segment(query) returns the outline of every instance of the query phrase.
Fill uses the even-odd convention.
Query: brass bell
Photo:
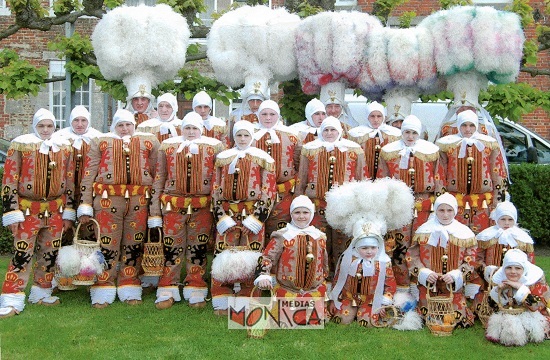
[[[60,212],[58,213],[63,213],[63,206],[62,205],[60,206],[58,211]]]
[[[150,194],[148,190],[146,190],[145,194],[145,198],[148,199],[152,198],[151,197]]]
[[[355,275],[357,279],[363,278],[362,277],[362,273],[358,272],[359,273],[355,273],[357,274]]]
[[[191,159],[193,155],[189,152],[190,153],[188,153],[185,155],[187,159]]]
[[[49,213],[47,209],[46,209],[44,213],[44,217],[49,217]]]
[[[27,216],[31,215],[30,210],[28,207],[25,212],[26,217]]]
[[[130,148],[129,147],[125,147],[124,146],[123,151],[125,155],[129,155],[131,152]]]
[[[377,144],[376,146],[375,144],[375,149],[376,151],[380,151],[381,150],[381,146]]]
[[[332,164],[334,164],[336,161],[336,157],[334,156],[330,156],[329,158],[329,162]]]
[[[470,210],[471,208],[469,202],[466,202],[465,206],[465,210]]]
[[[242,215],[242,219],[243,219],[247,216],[246,209],[243,208],[241,215]]]
[[[441,258],[441,259],[443,263],[447,263],[448,261],[448,257],[445,253]]]
[[[55,161],[50,161],[48,165],[49,169],[54,169],[57,165]]]
[[[474,162],[474,158],[472,157],[468,157],[467,159],[467,163],[469,164],[473,164]]]
[[[168,212],[172,211],[171,202],[169,202],[171,201],[167,202],[165,208],[167,212]]]
[[[107,190],[104,190],[102,194],[102,199],[108,199],[108,194]]]
[[[76,157],[79,161],[82,157],[82,153],[81,155],[80,153],[76,155]]]
[[[265,143],[267,146],[271,146],[272,144],[272,140],[271,139],[267,139],[265,142]]]
[[[124,194],[125,199],[129,199],[130,198],[128,189],[125,190],[125,196]]]
[[[414,218],[417,218],[418,217],[418,213],[416,207],[414,210]]]
[[[189,204],[187,210],[186,214],[189,215],[193,214],[193,210],[192,209],[191,204]]]
[[[355,299],[353,299],[351,305],[355,307],[359,306],[358,305]]]
[[[486,209],[488,208],[487,201],[485,200],[483,200],[482,205],[482,209]]]
[[[314,255],[312,253],[308,253],[306,256],[306,261],[308,264],[312,262],[314,259]]]
[[[240,173],[240,168],[235,168],[235,173],[238,174]]]

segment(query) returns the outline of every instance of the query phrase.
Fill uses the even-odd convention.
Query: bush
[[[510,188],[511,200],[515,205],[518,210],[518,221],[521,227],[529,230],[537,245],[550,246],[550,213],[548,210],[550,198],[550,189],[547,184],[550,184],[550,166],[531,164],[522,164],[520,165],[510,165],[509,168],[512,184]]]

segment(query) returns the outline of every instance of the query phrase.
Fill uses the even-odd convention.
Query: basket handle
[[[505,308],[507,306],[511,307],[512,305],[510,302],[510,301],[505,305],[503,304],[501,300],[505,300],[502,297],[505,290],[509,290],[513,289],[512,287],[507,285],[508,286],[500,287],[497,289],[498,301],[498,307],[501,309]],[[497,286],[496,283],[495,286]]]
[[[224,249],[228,248],[228,245],[226,241],[227,234],[231,231],[240,231],[242,237],[243,226],[234,226],[226,231],[223,235],[223,239]],[[249,246],[249,238],[247,234],[246,237],[246,246]]]
[[[151,231],[152,230],[157,229],[159,237],[159,238],[158,242],[162,242],[162,232],[161,227],[156,227],[154,228],[148,228],[147,230],[148,234],[147,238],[147,242],[152,242],[150,241],[151,235],[150,237]]]
[[[431,284],[426,287],[427,289],[426,295],[428,299],[431,298],[430,292],[436,292],[436,288],[437,280],[436,283],[428,283]],[[454,293],[452,285],[446,284],[446,287],[449,292],[449,298],[453,298],[453,293]]]
[[[96,236],[96,242],[100,245],[101,245],[100,238],[100,226],[96,219],[90,217],[90,222],[91,220],[94,224],[95,222]],[[73,239],[73,243],[76,243],[78,240],[78,236],[80,232],[80,228],[82,224],[82,222],[79,222],[75,231]]]

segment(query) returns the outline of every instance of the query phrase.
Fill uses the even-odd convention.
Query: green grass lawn
[[[50,308],[28,304],[22,314],[8,319],[0,320],[0,359],[204,359],[382,359],[386,360],[401,359],[485,359],[489,360],[516,359],[550,359],[550,340],[540,344],[530,344],[521,348],[508,348],[490,343],[484,339],[484,331],[479,323],[474,328],[456,330],[452,337],[435,337],[426,329],[406,333],[390,329],[364,329],[355,324],[347,326],[328,323],[324,330],[272,330],[261,340],[248,339],[245,330],[227,330],[227,319],[214,316],[211,307],[199,310],[193,309],[182,303],[178,303],[168,310],[160,311],[154,308],[154,294],[145,295],[143,305],[132,307],[117,302],[106,309],[93,309],[90,305],[87,289],[82,287],[75,291],[61,292],[62,305]],[[538,256],[537,263],[550,275],[550,256]],[[8,257],[0,257],[0,278],[3,280],[8,261]]]

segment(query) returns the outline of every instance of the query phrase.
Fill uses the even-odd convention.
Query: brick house
[[[11,139],[19,135],[30,131],[30,120],[34,112],[40,107],[47,107],[55,113],[61,127],[66,126],[64,118],[68,117],[71,106],[67,104],[68,100],[65,92],[66,82],[47,83],[37,96],[28,96],[18,100],[9,100],[0,94],[0,138]],[[28,59],[35,65],[47,67],[51,76],[65,76],[64,61],[58,58],[55,53],[47,49],[47,43],[59,36],[65,35],[67,30],[65,26],[54,26],[51,31],[45,32],[25,29],[2,41],[2,47],[16,50],[22,58]],[[92,81],[72,95],[72,104],[82,104],[89,108],[93,117],[93,127],[103,131],[108,131],[108,119],[117,105],[110,97],[102,93]],[[398,16],[407,11],[416,11],[419,21],[440,7],[438,0],[411,0],[397,8],[389,22],[393,24]],[[523,118],[523,125],[550,140],[550,117],[541,108]],[[354,9],[371,13],[373,1],[361,0],[336,0],[336,7],[342,9]],[[211,14],[213,10],[221,10],[230,6],[232,0],[204,0],[210,11],[200,15],[206,25],[211,23]],[[544,91],[550,91],[550,79],[546,75],[533,78],[528,74],[521,73],[519,81],[527,82]],[[91,33],[98,19],[93,18],[82,18],[75,23],[74,31],[83,35]],[[5,0],[0,0],[0,28],[4,29],[12,23],[13,19]],[[550,56],[547,51],[539,54],[538,68],[550,69]],[[477,4],[484,5],[489,4],[500,8],[506,3],[511,3],[511,0],[473,0]],[[216,116],[227,116],[231,108],[215,102],[214,109]],[[193,64],[205,75],[213,75],[207,61],[200,61]],[[190,102],[181,100],[179,117],[190,111]],[[530,1],[530,5],[535,9],[544,10],[544,0]],[[137,3],[154,4],[156,0],[129,0],[126,4]],[[526,31],[526,36],[530,38],[534,37],[535,26],[530,26]],[[270,6],[284,6],[284,0],[270,0]],[[45,7],[49,5],[48,1],[42,1]],[[191,40],[201,42],[200,38]]]

